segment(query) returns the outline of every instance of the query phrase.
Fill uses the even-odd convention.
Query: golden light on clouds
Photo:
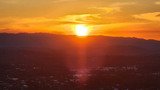
[[[94,31],[89,29],[90,32],[89,35],[103,35],[131,37],[147,38],[152,39],[156,39],[160,40],[160,29],[159,31],[160,25],[160,0],[120,0],[122,1],[114,0],[0,0],[0,32],[17,32],[15,33],[23,32],[28,32],[26,33],[34,32],[38,32],[53,33],[60,34],[75,35],[75,30],[71,30],[73,26],[82,24],[87,26],[94,27]],[[135,33],[132,36],[131,33]],[[155,31],[157,32],[155,35]]]

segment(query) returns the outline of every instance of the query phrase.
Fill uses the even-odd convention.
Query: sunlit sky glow
[[[75,34],[75,30],[72,28],[76,25],[83,24],[93,28],[94,29],[90,30],[90,35],[100,35],[115,36],[134,37],[150,39],[155,39],[160,40],[160,0],[0,0],[0,32],[10,32],[14,33],[25,32],[29,33],[36,32],[54,33],[59,34],[64,34],[71,35]]]
[[[75,26],[75,32],[77,33],[74,33],[78,36],[88,36],[89,34],[89,28],[87,26],[80,24],[76,25]]]

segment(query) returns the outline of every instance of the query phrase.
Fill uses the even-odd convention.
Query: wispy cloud
[[[15,4],[21,1],[22,0],[0,0],[0,3],[13,4]]]
[[[155,12],[151,13],[147,13],[135,15],[132,16],[138,19],[146,20],[151,21],[160,21],[160,16],[159,18],[160,12]]]
[[[98,12],[105,13],[116,13],[121,11],[121,7],[92,7],[88,9],[92,9]]]
[[[160,1],[156,1],[155,4],[160,5]]]
[[[36,29],[40,28],[39,29],[43,27],[44,28],[48,26],[49,26],[54,23],[54,19],[50,18],[41,17],[31,18],[17,18],[13,17],[15,18],[9,17],[11,18],[1,18],[0,21],[1,25],[0,23],[0,28],[3,29],[7,28],[14,29],[31,29],[32,30],[38,28]]]
[[[136,2],[116,2],[110,5],[111,6],[117,6],[115,7],[119,6],[118,7],[122,6],[135,5],[136,5]]]
[[[75,0],[52,0],[53,3],[58,3],[67,2],[70,1],[68,2],[77,1]]]
[[[97,22],[97,20],[101,18],[99,15],[100,14],[79,14],[75,15],[68,15],[58,18],[57,21],[62,23],[66,23],[67,25],[67,21],[69,25],[71,23],[80,24],[92,24]]]

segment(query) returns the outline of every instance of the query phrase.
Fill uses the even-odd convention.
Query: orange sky
[[[75,34],[74,26],[80,24],[84,24],[89,27],[90,33],[89,35],[102,35],[113,36],[134,37],[160,40],[160,0],[0,0],[0,32],[10,32],[14,33],[25,32],[29,33],[36,32],[40,32],[51,33],[72,35]]]

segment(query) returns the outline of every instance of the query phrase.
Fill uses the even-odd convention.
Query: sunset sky
[[[38,32],[52,33],[70,35],[74,35],[75,33],[74,27],[77,25],[82,24],[86,25],[89,29],[89,35],[101,35],[114,36],[135,37],[149,39],[153,39],[160,40],[160,0],[0,0],[0,32],[9,32],[14,33],[25,32],[29,33]]]

